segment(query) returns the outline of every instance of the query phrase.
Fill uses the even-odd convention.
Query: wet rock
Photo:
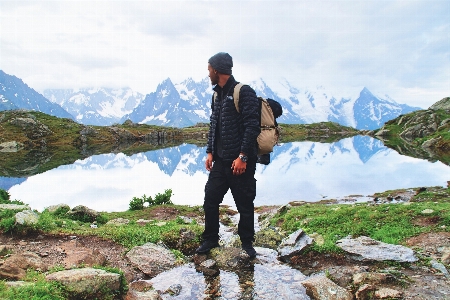
[[[192,241],[195,240],[196,236],[195,232],[194,232],[191,230],[185,228],[181,228],[180,231],[180,237],[177,243],[177,248],[179,249],[183,248],[183,245]]]
[[[215,276],[219,274],[220,272],[220,271],[215,261],[211,259],[208,259],[196,267],[197,271],[202,272],[204,275],[209,276]]]
[[[384,273],[368,272],[364,272],[362,273],[358,273],[353,276],[353,282],[355,285],[359,285],[364,283],[368,284],[377,285],[383,283],[390,282],[394,280],[394,277],[390,274]]]
[[[158,292],[154,290],[150,290],[145,292],[141,292],[132,290],[129,290],[124,299],[127,300],[162,300],[162,299]]]
[[[363,284],[363,285],[359,287],[355,294],[356,299],[359,300],[369,300],[373,298],[373,292],[375,291],[375,287],[371,285],[367,284]]]
[[[97,295],[107,294],[113,291],[119,290],[120,286],[120,275],[116,273],[111,273],[100,269],[86,268],[66,270],[53,273],[46,276],[46,280],[59,282],[75,296],[89,294],[97,296],[96,298],[102,298]]]
[[[441,263],[440,263],[433,259],[433,260],[430,261],[431,266],[435,269],[441,271],[439,272],[443,273],[446,278],[450,279],[450,275],[445,266]]]
[[[260,247],[267,248],[275,250],[277,249],[279,244],[282,242],[283,236],[273,228],[268,227],[257,232],[256,231],[254,245]]]
[[[225,270],[234,271],[243,268],[248,265],[250,259],[246,252],[239,248],[233,247],[220,247],[210,250],[210,257],[216,261],[217,265],[221,270]]]
[[[278,252],[274,250],[268,248],[260,247],[255,247],[255,249],[257,253],[257,261],[262,264],[278,264],[280,263],[278,259]]]
[[[187,264],[159,274],[150,280],[156,290],[163,291],[167,290],[171,285],[177,283],[182,286],[181,293],[175,298],[180,299],[212,299],[216,297],[233,300],[244,299],[253,299],[253,295],[257,295],[258,299],[310,299],[306,294],[306,289],[300,282],[306,278],[301,272],[280,264],[274,265],[263,265],[257,264],[240,269],[237,273],[224,270],[220,270],[220,275],[215,277],[204,276],[201,272],[197,272],[193,264]]]
[[[368,267],[364,266],[333,266],[328,268],[327,269],[328,275],[327,277],[337,284],[342,287],[346,287],[347,286],[353,282],[353,277],[355,273],[364,272],[368,270]]]
[[[73,208],[69,211],[66,213],[73,219],[74,219],[86,222],[91,222],[95,221],[99,214],[98,212],[87,207],[82,205],[80,205]]]
[[[374,295],[376,299],[401,299],[402,297],[402,292],[393,289],[387,288],[382,288],[377,290],[376,290]]]
[[[169,287],[165,292],[165,294],[170,294],[172,296],[177,296],[181,293],[182,289],[182,286],[179,284],[174,284],[170,286]]]
[[[128,219],[120,218],[116,218],[118,219],[109,220],[105,225],[121,226],[129,224],[130,221]]]
[[[153,286],[148,280],[136,280],[138,281],[131,282],[129,285],[129,289],[132,290],[140,292],[145,292],[150,290],[154,287]]]
[[[193,257],[193,261],[195,265],[199,265],[200,264],[208,259],[208,256],[205,254],[195,254]]]
[[[46,271],[46,267],[41,258],[36,254],[32,252],[25,252],[18,254],[14,254],[5,260],[3,264],[0,267],[0,279],[5,279],[20,280],[24,278],[27,270],[31,268],[37,270]]]
[[[176,262],[176,258],[174,254],[169,250],[164,247],[151,243],[146,243],[146,244],[132,248],[126,255],[132,264],[147,275],[153,277],[162,272],[170,269],[175,267]]]
[[[324,276],[313,276],[301,282],[305,286],[307,295],[314,299],[320,299],[327,300],[325,299],[334,300],[353,300],[353,295],[345,289],[337,285],[332,281]]]
[[[29,210],[25,210],[15,214],[15,222],[20,225],[30,225],[37,224],[39,219],[39,215],[33,211]]]
[[[286,238],[282,241],[278,248],[278,251],[280,259],[285,262],[289,262],[291,257],[295,255],[299,255],[303,251],[313,244],[313,239],[308,236],[301,228],[291,234]]]
[[[414,262],[418,260],[411,249],[400,245],[396,245],[380,242],[364,236],[360,236],[359,238],[353,239],[349,237],[336,241],[337,246],[347,252],[354,259],[362,261],[386,261],[384,260],[403,262]]]

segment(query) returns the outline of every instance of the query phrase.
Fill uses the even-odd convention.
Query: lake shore
[[[354,285],[352,272],[379,273],[389,273],[396,279],[381,285],[401,292],[404,299],[424,299],[431,296],[441,299],[446,291],[442,286],[448,285],[448,280],[442,272],[432,266],[431,261],[436,261],[448,268],[444,250],[450,247],[450,191],[448,187],[420,187],[402,190],[379,192],[372,201],[363,203],[350,202],[355,196],[348,196],[345,204],[336,200],[319,203],[294,202],[284,206],[264,206],[256,208],[260,229],[254,246],[277,247],[282,239],[300,228],[315,239],[315,243],[308,249],[291,257],[287,266],[309,277],[319,274],[326,274],[336,284],[355,294],[362,285]],[[129,263],[125,255],[129,250],[149,242],[157,244],[160,240],[176,254],[178,265],[188,264],[195,259],[194,250],[200,243],[199,236],[202,230],[202,208],[167,204],[149,207],[140,210],[98,214],[98,219],[73,220],[61,212],[43,212],[39,217],[40,221],[34,226],[14,226],[5,228],[7,218],[3,209],[1,245],[6,252],[1,258],[6,262],[12,255],[27,252],[35,253],[47,265],[46,270],[65,268],[68,257],[77,261],[70,253],[81,253],[90,249],[87,253],[93,257],[106,257],[102,265],[120,269],[129,286],[133,287],[133,282],[150,280],[147,275]],[[416,263],[404,263],[357,261],[336,247],[336,241],[350,235],[370,237],[381,242],[404,245],[414,250],[419,259]],[[225,206],[221,208],[221,222],[233,232],[236,212]],[[191,237],[180,242],[180,232],[192,232]],[[8,293],[12,289],[0,286],[0,293]],[[231,249],[239,244],[224,246],[223,251]],[[47,271],[34,276],[43,276]],[[249,264],[262,264],[256,261]],[[98,260],[91,264],[100,264]],[[88,265],[85,260],[81,265]],[[430,288],[435,283],[434,290]]]

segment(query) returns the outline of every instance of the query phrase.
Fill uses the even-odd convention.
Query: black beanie
[[[223,74],[231,75],[232,74],[232,70],[233,64],[232,57],[227,53],[223,52],[219,52],[210,58],[208,62],[214,69]]]

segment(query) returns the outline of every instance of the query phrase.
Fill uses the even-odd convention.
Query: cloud
[[[230,52],[236,64],[233,71],[242,82],[261,78],[274,80],[283,77],[299,88],[321,85],[337,92],[354,87],[366,86],[380,94],[388,94],[398,102],[427,107],[450,93],[450,2],[438,0],[346,1],[168,1],[0,1],[0,21],[3,25],[0,40],[0,69],[24,79],[30,86],[39,89],[85,84],[89,86],[106,84],[129,86],[143,93],[152,92],[161,81],[168,77],[176,82],[191,77],[197,80],[207,77],[206,62],[210,56],[220,51]]]

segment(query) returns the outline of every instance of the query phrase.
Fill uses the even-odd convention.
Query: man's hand
[[[205,167],[207,171],[210,171],[212,167],[213,163],[213,155],[210,153],[208,153],[205,161]]]
[[[240,175],[244,173],[245,173],[247,163],[242,161],[239,157],[233,161],[231,168],[233,171],[233,175]]]

